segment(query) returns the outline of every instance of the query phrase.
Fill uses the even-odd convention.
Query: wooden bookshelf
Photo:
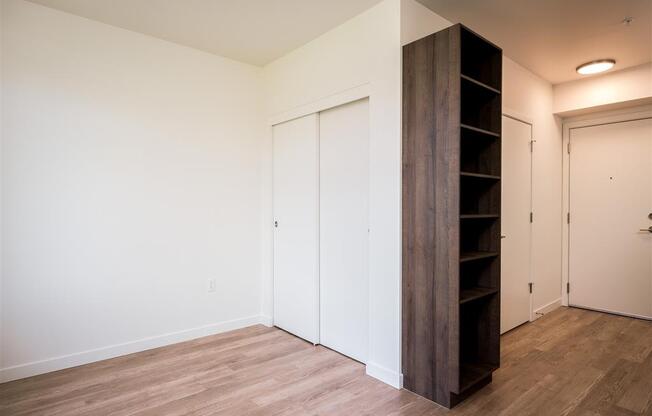
[[[403,301],[402,368],[405,388],[448,407],[453,406],[491,381],[492,373],[499,365],[500,283],[500,238],[502,50],[459,24],[404,46],[403,52]]]

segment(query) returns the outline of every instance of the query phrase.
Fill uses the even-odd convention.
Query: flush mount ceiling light
[[[602,59],[585,63],[577,67],[576,70],[579,74],[586,75],[594,74],[606,71],[614,66],[616,61],[613,59]]]

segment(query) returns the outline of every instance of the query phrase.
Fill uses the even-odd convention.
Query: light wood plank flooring
[[[142,415],[401,415],[430,416],[445,415],[544,415],[611,416],[652,415],[652,322],[643,321],[582,310],[562,308],[506,334],[502,339],[502,367],[494,375],[494,382],[450,412],[409,392],[396,390],[365,375],[362,365],[325,348],[313,346],[277,329],[257,326],[0,385],[0,415]]]

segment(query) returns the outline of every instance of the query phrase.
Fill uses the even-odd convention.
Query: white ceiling
[[[574,68],[585,62],[602,58],[614,58],[618,62],[612,71],[618,70],[652,61],[652,0],[418,0],[436,13],[455,23],[460,22],[502,47],[506,55],[554,84],[580,78]],[[628,16],[635,18],[630,26],[622,25],[622,20]]]
[[[580,78],[574,69],[581,63],[602,58],[613,58],[618,61],[612,71],[652,61],[652,0],[418,0],[438,14],[453,22],[461,22],[498,44],[508,56],[554,84]],[[109,24],[255,65],[264,65],[306,43],[376,4],[379,0],[29,0],[36,3]],[[621,23],[627,15],[635,18],[629,27]]]
[[[265,65],[337,26],[376,4],[381,0],[29,0],[36,3],[115,26],[134,31],[255,65]]]

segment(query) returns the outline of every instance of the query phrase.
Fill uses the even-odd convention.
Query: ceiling
[[[652,0],[417,0],[451,22],[460,22],[502,47],[504,54],[554,84],[584,77],[576,73],[575,68],[582,63],[602,58],[614,58],[617,62],[612,71],[618,70],[652,61]],[[628,16],[634,18],[629,27],[621,22]]]
[[[580,78],[575,69],[579,64],[601,58],[614,58],[618,62],[612,71],[652,61],[652,0],[417,0],[452,22],[461,22],[501,46],[506,55],[554,84]],[[315,38],[376,4],[379,0],[57,0],[29,0],[36,3],[109,24],[255,65],[265,65]],[[634,17],[629,26],[622,23],[624,17]]]
[[[109,0],[30,0],[32,2],[112,25],[152,36],[247,63],[262,66],[280,57],[346,21],[381,1],[379,0]]]

